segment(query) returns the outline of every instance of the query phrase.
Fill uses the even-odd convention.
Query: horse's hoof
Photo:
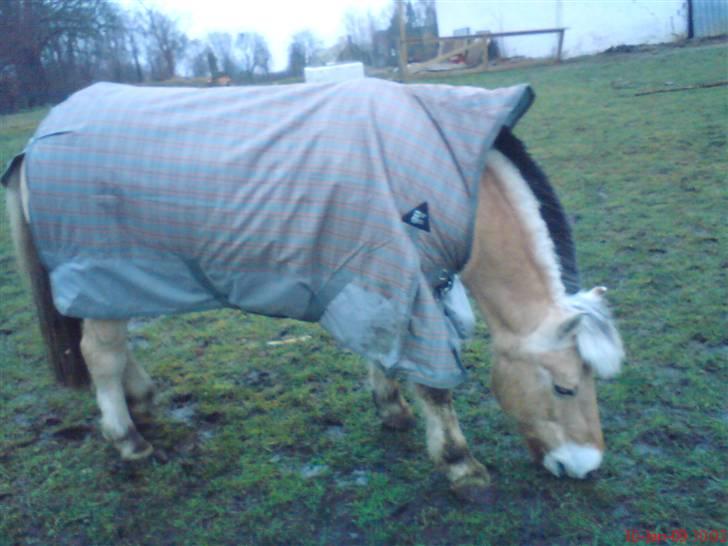
[[[416,419],[410,410],[402,413],[392,414],[382,420],[382,424],[385,428],[397,431],[406,431],[416,427]]]
[[[118,440],[114,441],[114,445],[120,452],[122,460],[129,461],[139,460],[147,457],[151,455],[153,451],[153,446],[142,437],[136,429],[130,428],[125,436]]]
[[[451,489],[455,496],[462,501],[475,504],[486,505],[494,504],[495,500],[495,493],[494,489],[490,484],[489,477],[475,477],[463,478],[452,485]]]
[[[152,445],[144,440],[143,439],[142,443],[127,449],[125,445],[120,451],[122,460],[129,461],[141,460],[150,456],[154,450]]]

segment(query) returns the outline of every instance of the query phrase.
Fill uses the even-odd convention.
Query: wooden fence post
[[[406,29],[404,19],[403,8],[404,0],[398,0],[397,4],[398,8],[399,32],[399,73],[400,81],[406,82],[408,78],[407,67],[408,61]]]
[[[556,60],[557,63],[560,63],[562,59],[562,50],[564,37],[565,29],[561,28],[559,32],[558,37],[558,42]]]

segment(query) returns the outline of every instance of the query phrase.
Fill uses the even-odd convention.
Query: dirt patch
[[[57,430],[52,434],[54,438],[69,441],[79,442],[83,440],[90,435],[94,431],[91,427],[84,425],[77,425],[63,428]]]
[[[728,339],[722,339],[719,341],[714,341],[707,338],[699,333],[692,336],[691,343],[696,349],[709,355],[719,357],[722,359],[728,359]],[[712,368],[708,362],[709,367],[708,371],[718,371],[718,364],[716,361]]]
[[[637,437],[635,445],[644,445],[646,449],[652,450],[656,449],[660,451],[666,446],[693,449],[696,445],[703,444],[709,444],[710,440],[704,436],[681,425],[669,424],[671,425],[662,426],[642,433]]]
[[[253,387],[269,387],[273,385],[274,375],[270,371],[257,369],[254,369],[244,375],[243,380],[244,384]]]

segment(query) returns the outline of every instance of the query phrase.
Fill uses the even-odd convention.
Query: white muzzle
[[[566,443],[546,454],[543,461],[544,466],[553,474],[558,477],[567,476],[573,478],[582,479],[586,477],[588,473],[599,468],[602,461],[602,452],[595,447],[590,445],[581,445],[573,443]]]

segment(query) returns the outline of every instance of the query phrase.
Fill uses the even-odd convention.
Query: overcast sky
[[[144,0],[143,5],[156,8],[178,20],[181,28],[190,38],[203,38],[207,33],[219,31],[234,33],[253,31],[258,32],[266,38],[273,57],[273,70],[285,69],[287,63],[287,49],[292,35],[299,30],[310,29],[328,46],[333,45],[339,36],[345,35],[343,20],[347,10],[352,9],[364,14],[370,9],[374,15],[379,15],[392,0]],[[139,0],[118,0],[120,4],[128,8],[139,6]]]

